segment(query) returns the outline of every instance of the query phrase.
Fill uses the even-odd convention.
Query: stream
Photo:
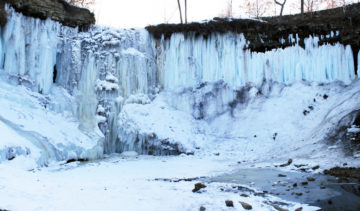
[[[342,181],[335,177],[321,174],[316,174],[301,172],[286,172],[275,169],[261,168],[254,168],[252,169],[241,169],[229,174],[208,178],[206,182],[214,182],[227,183],[242,184],[260,191],[263,191],[267,194],[271,194],[288,201],[293,201],[320,207],[324,210],[360,210],[360,184],[356,180],[348,179],[346,181]],[[308,181],[309,176],[311,180],[316,179],[313,181]]]

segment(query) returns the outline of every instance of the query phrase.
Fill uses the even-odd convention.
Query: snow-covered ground
[[[12,210],[148,210],[198,210],[202,205],[209,210],[242,210],[240,201],[251,204],[254,210],[273,210],[270,202],[279,201],[288,204],[281,206],[292,210],[302,206],[306,210],[316,210],[317,208],[289,201],[270,195],[261,196],[249,191],[233,191],[233,183],[204,183],[208,186],[199,193],[193,193],[194,184],[202,179],[235,171],[242,168],[273,167],[277,164],[286,163],[289,158],[293,160],[292,164],[281,169],[289,172],[296,168],[294,164],[303,164],[310,168],[316,165],[321,167],[314,172],[346,162],[351,166],[359,165],[360,161],[352,156],[345,158],[340,145],[335,147],[323,140],[328,130],[333,129],[335,123],[352,111],[360,108],[356,103],[360,97],[360,82],[356,81],[347,87],[338,82],[327,85],[299,83],[288,86],[273,84],[273,89],[267,96],[249,94],[247,102],[234,107],[232,111],[227,111],[215,118],[196,120],[184,109],[178,109],[170,104],[178,97],[185,93],[171,93],[161,92],[151,103],[141,104],[130,103],[125,105],[121,114],[129,127],[140,133],[154,133],[160,138],[173,139],[195,155],[163,156],[138,156],[134,153],[115,154],[103,159],[83,163],[75,162],[67,164],[63,162],[51,162],[47,168],[39,168],[28,163],[40,150],[33,146],[32,139],[22,134],[21,131],[33,131],[46,136],[50,144],[60,139],[64,142],[71,137],[79,139],[79,145],[84,152],[96,144],[95,139],[89,139],[81,144],[82,134],[77,132],[76,120],[72,121],[50,109],[52,105],[51,99],[47,99],[48,105],[44,108],[42,96],[21,87],[0,83],[1,92],[2,117],[0,126],[2,135],[13,138],[13,142],[1,142],[2,145],[13,143],[31,150],[32,154],[19,156],[0,164],[0,208]],[[234,208],[226,208],[225,200],[234,200]],[[183,178],[196,178],[190,181],[175,181]],[[240,193],[246,193],[251,197],[241,197]],[[305,116],[303,110],[310,110]],[[168,97],[173,96],[173,101]],[[172,178],[175,182],[168,181]],[[256,190],[256,185],[252,189]]]
[[[254,195],[244,190],[251,197],[245,198],[233,192],[221,191],[220,188],[232,189],[232,184],[210,183],[202,193],[192,193],[196,180],[189,182],[185,181],[175,182],[163,181],[158,179],[176,179],[209,176],[223,173],[231,169],[232,161],[224,160],[217,158],[205,158],[193,156],[163,157],[141,156],[137,158],[123,158],[119,156],[113,156],[107,159],[86,164],[74,163],[30,171],[18,170],[11,165],[4,164],[0,165],[1,172],[6,172],[0,176],[0,208],[5,208],[11,210],[130,210],[199,210],[200,206],[204,206],[209,210],[240,210],[241,206],[238,201],[246,202],[252,205],[254,210],[271,210],[271,206],[264,202],[269,201],[285,201],[272,196],[263,197]],[[316,210],[309,206],[288,202],[291,209],[302,207],[306,210]],[[224,200],[232,200],[236,203],[234,208],[226,208]]]

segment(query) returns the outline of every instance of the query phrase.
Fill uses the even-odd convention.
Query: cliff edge
[[[57,21],[66,26],[74,27],[78,27],[81,29],[87,29],[90,25],[95,24],[95,19],[94,14],[87,9],[78,7],[70,4],[64,0],[0,0],[0,24],[3,25],[6,23],[6,14],[4,8],[4,4],[6,3],[10,5],[18,12],[22,13],[23,15],[37,18],[44,19],[49,18],[55,21]]]

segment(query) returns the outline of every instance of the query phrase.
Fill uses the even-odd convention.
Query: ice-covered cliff
[[[249,50],[250,43],[241,33],[229,32],[224,34],[213,33],[205,37],[192,34],[175,33],[167,38],[156,39],[144,29],[124,30],[93,26],[86,32],[79,32],[77,28],[69,28],[49,19],[43,20],[23,16],[7,5],[8,23],[1,29],[0,50],[0,69],[2,82],[3,90],[20,90],[15,100],[10,91],[4,92],[1,102],[9,107],[0,114],[1,126],[26,138],[18,142],[6,142],[0,146],[1,160],[9,159],[8,153],[18,149],[18,155],[31,156],[37,151],[49,153],[45,159],[43,155],[36,156],[40,165],[52,160],[89,159],[99,158],[105,153],[132,151],[145,154],[168,155],[184,152],[192,153],[199,148],[214,147],[228,139],[231,143],[241,146],[256,137],[271,149],[271,143],[276,139],[283,143],[292,138],[296,142],[313,135],[315,129],[324,130],[336,126],[323,123],[332,111],[337,113],[341,106],[336,104],[336,100],[349,100],[352,92],[354,100],[358,98],[356,92],[358,84],[353,60],[360,60],[360,52],[356,59],[351,47],[338,43],[327,44],[322,42],[328,37],[336,38],[341,35],[335,30],[326,34],[299,39],[296,34],[283,38],[283,42],[291,43],[289,47],[260,52]],[[346,112],[330,118],[335,122],[359,107],[355,103],[347,106]],[[320,100],[329,93],[337,96],[328,101]],[[316,141],[322,140],[328,134],[324,131]],[[43,138],[34,141],[34,136]],[[287,127],[280,127],[285,122]],[[303,130],[300,135],[296,130]],[[255,141],[251,144],[262,144]]]

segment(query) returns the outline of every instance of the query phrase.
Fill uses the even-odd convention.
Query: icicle
[[[232,87],[236,87],[243,86],[250,83],[260,86],[264,79],[288,84],[300,80],[323,82],[328,82],[340,80],[348,84],[355,78],[354,71],[352,51],[350,46],[345,48],[340,44],[332,45],[328,44],[320,46],[318,45],[319,37],[310,37],[304,40],[305,44],[305,49],[301,48],[298,43],[299,39],[297,35],[295,40],[293,36],[289,36],[289,40],[295,42],[294,46],[283,49],[276,49],[264,53],[250,52],[247,50],[243,50],[246,44],[245,38],[241,35],[228,33],[224,35],[214,34],[205,39],[201,37],[189,36],[185,39],[184,34],[174,34],[169,40],[165,41],[165,63],[162,71],[164,75],[163,84],[166,89],[174,89],[178,87],[193,87],[203,82],[214,82],[222,80]]]
[[[358,59],[357,57],[358,62],[357,65],[358,63],[357,70],[357,74],[360,79],[360,49],[358,53]]]

